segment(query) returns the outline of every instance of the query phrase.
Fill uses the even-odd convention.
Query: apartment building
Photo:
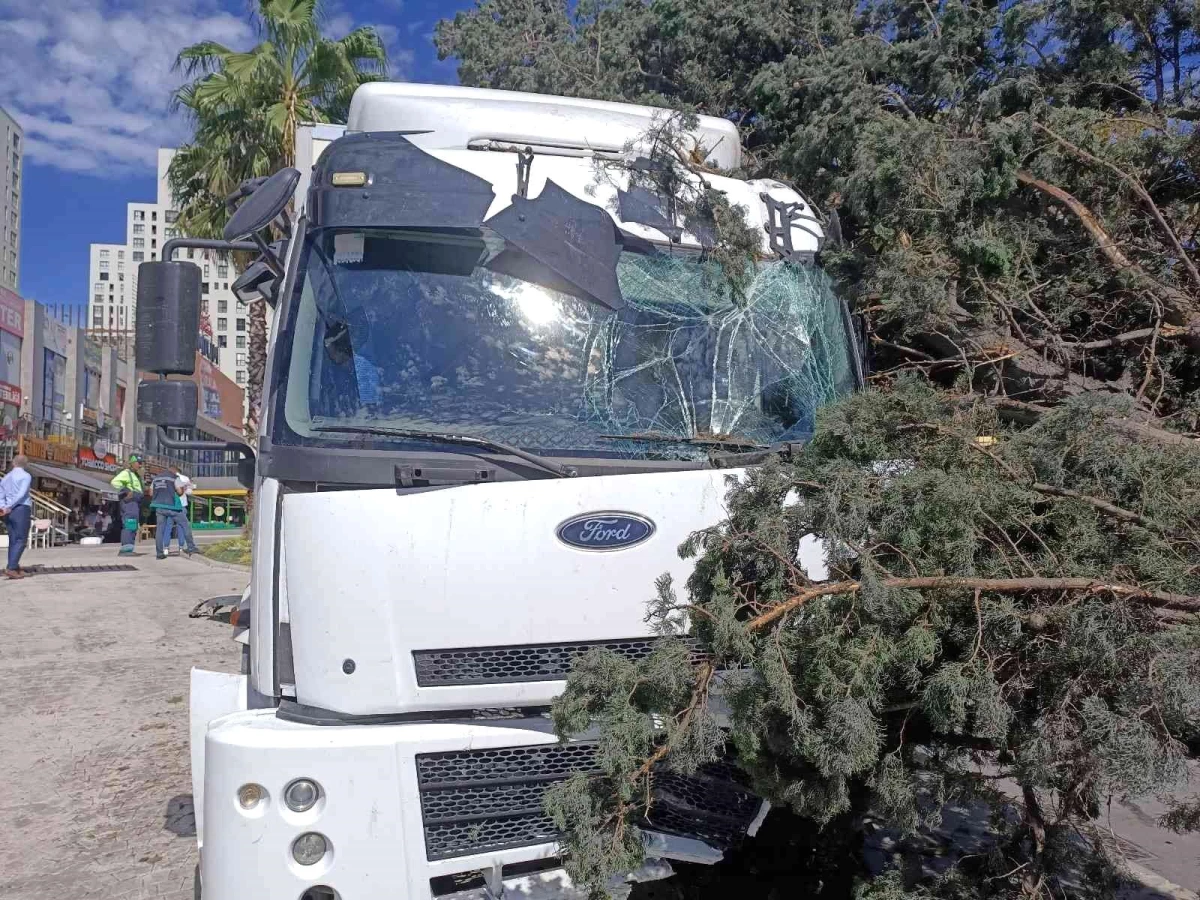
[[[22,184],[22,165],[24,152],[22,127],[4,109],[0,107],[0,210],[0,286],[16,292],[19,286],[20,233]]]
[[[167,174],[175,149],[159,148],[157,162],[157,196],[154,202],[132,202],[127,205],[125,245],[91,244],[89,313],[88,321],[91,328],[119,332],[133,329],[136,306],[137,268],[143,262],[160,260],[165,242],[181,235],[177,225],[178,209],[171,195]],[[203,330],[218,350],[220,371],[240,386],[246,385],[249,309],[237,299],[229,288],[237,276],[231,258],[215,252],[186,249],[176,253],[175,258],[191,261],[201,268]]]
[[[133,270],[130,264],[129,253],[125,244],[90,244],[91,295],[88,323],[93,329],[102,329],[109,332],[125,332],[131,328],[133,311],[135,305],[132,287]]]

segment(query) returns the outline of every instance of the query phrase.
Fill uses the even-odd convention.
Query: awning
[[[109,481],[89,474],[77,469],[62,467],[44,463],[29,462],[28,468],[32,474],[42,477],[52,478],[78,486],[94,493],[100,494],[104,499],[116,499],[117,493]]]
[[[246,488],[232,488],[230,489],[199,489],[193,490],[192,495],[196,497],[229,497],[233,498],[244,497],[249,493]]]

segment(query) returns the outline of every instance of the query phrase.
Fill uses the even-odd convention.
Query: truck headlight
[[[320,789],[314,781],[304,778],[293,780],[286,788],[284,794],[285,803],[290,810],[298,813],[307,811],[315,805],[320,795]]]
[[[324,836],[314,832],[308,832],[299,836],[292,844],[292,855],[296,862],[304,867],[314,865],[323,859],[328,849],[328,844]]]

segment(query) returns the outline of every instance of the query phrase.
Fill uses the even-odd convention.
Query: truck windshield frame
[[[279,332],[269,439],[274,448],[362,449],[346,430],[374,428],[372,450],[420,451],[421,455],[462,454],[465,449],[385,431],[454,433],[513,446],[543,458],[582,459],[597,464],[637,461],[685,469],[704,463],[715,447],[734,449],[804,441],[812,431],[818,406],[855,389],[852,337],[828,279],[818,268],[779,261],[760,263],[744,292],[736,293],[716,264],[693,253],[623,250],[617,267],[625,308],[616,311],[584,297],[485,227],[474,230],[308,228]]]

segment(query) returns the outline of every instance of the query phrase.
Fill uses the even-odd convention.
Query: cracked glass
[[[854,389],[854,377],[846,324],[828,278],[820,269],[777,261],[759,263],[742,293],[735,293],[717,265],[694,255],[622,251],[616,269],[625,307],[615,311],[571,293],[571,287],[530,265],[517,266],[524,278],[508,274],[495,261],[512,256],[513,249],[485,229],[479,233],[329,232],[313,236],[299,301],[285,407],[288,425],[306,443],[321,443],[320,427],[356,425],[447,432],[498,440],[546,455],[699,460],[715,446],[743,449],[809,437],[818,407]]]

